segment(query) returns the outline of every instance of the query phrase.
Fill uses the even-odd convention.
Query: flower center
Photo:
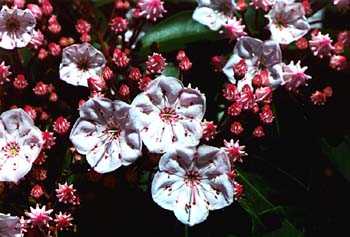
[[[200,175],[197,171],[189,170],[191,171],[187,171],[185,178],[185,183],[186,183],[192,186],[193,185],[197,185],[199,183],[200,179]]]
[[[164,107],[160,112],[160,118],[161,118],[163,122],[170,123],[172,123],[178,121],[180,117],[173,108],[169,107]]]
[[[18,19],[14,17],[11,17],[6,20],[6,27],[7,31],[11,32],[15,32],[19,30],[20,29],[20,25],[21,25],[19,20]]]
[[[88,58],[86,57],[82,57],[84,58],[81,58],[77,64],[78,69],[84,71],[88,71],[90,67],[90,62]]]
[[[281,28],[285,28],[287,26],[287,22],[285,18],[282,14],[278,15],[277,15],[275,19],[275,22],[278,28],[279,26],[280,30]]]
[[[106,133],[107,132],[109,139],[115,140],[115,139],[119,138],[121,131],[120,124],[115,121],[109,121],[107,124],[108,129],[107,129]]]
[[[3,146],[3,151],[5,152],[5,156],[8,158],[12,158],[18,156],[20,151],[20,145],[19,147],[18,143],[14,142],[9,142],[9,144],[8,142],[4,148]]]

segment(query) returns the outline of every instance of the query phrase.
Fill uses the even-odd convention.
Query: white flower
[[[7,215],[0,213],[0,236],[3,237],[20,237],[21,235],[20,221],[18,217],[14,216]]]
[[[234,191],[233,182],[228,175],[231,170],[230,162],[224,151],[214,147],[203,145],[196,148],[179,148],[172,152],[167,153],[163,155],[159,163],[159,171],[155,174],[152,184],[152,197],[155,202],[163,208],[169,210],[173,211],[178,220],[185,224],[192,226],[204,221],[207,217],[210,210],[215,210],[223,208],[229,205],[233,202]]]
[[[240,92],[244,85],[248,85],[252,88],[252,79],[263,70],[268,73],[267,78],[267,82],[264,82],[265,86],[270,86],[274,88],[278,87],[282,81],[282,55],[280,47],[276,42],[272,41],[266,41],[264,42],[258,39],[246,36],[239,38],[236,44],[234,50],[233,55],[224,67],[223,71],[232,83],[237,83],[237,88]],[[242,79],[237,81],[235,78],[234,71],[233,69],[235,65],[241,62],[242,60],[246,63],[247,71]]]
[[[88,83],[87,80],[91,77],[99,77],[102,75],[102,71],[106,63],[106,60],[103,54],[98,50],[88,43],[84,43],[82,44],[74,44],[63,49],[62,60],[60,67],[60,78],[70,84],[77,86],[83,86],[88,87]]]
[[[202,135],[201,121],[205,112],[205,96],[196,89],[188,88],[184,88],[181,82],[175,78],[171,77],[167,77],[162,75],[151,82],[145,91],[137,96],[131,104],[136,108],[138,119],[138,128],[140,129],[141,137],[149,151],[157,153],[163,153],[177,145],[184,146],[197,146]]]
[[[30,171],[32,164],[38,156],[43,146],[43,140],[41,131],[34,125],[33,121],[26,112],[21,109],[12,109],[1,114],[0,119],[0,181],[18,182],[23,177]]]
[[[228,20],[234,16],[234,12],[236,4],[234,0],[197,0],[199,6],[195,10],[192,17],[194,20],[204,25],[208,26],[211,30],[216,31],[220,29],[223,25],[227,23]]]
[[[6,49],[10,50],[16,48],[22,48],[28,45],[32,39],[34,35],[34,30],[36,23],[35,18],[29,9],[24,10],[13,8],[11,9],[6,6],[3,6],[0,12],[0,47]]]
[[[122,165],[127,166],[134,162],[141,154],[141,150],[142,142],[138,132],[134,125],[130,106],[124,102],[120,101],[114,101],[104,98],[92,98],[85,103],[80,109],[80,117],[76,122],[70,134],[70,138],[76,149],[81,154],[86,155],[87,161],[96,172],[103,173],[110,172],[117,169]]]
[[[309,31],[310,27],[305,16],[305,12],[302,3],[295,3],[294,0],[278,0],[266,16],[269,20],[269,24],[268,26],[271,33],[271,38],[278,43],[283,44],[289,44],[299,39],[305,35]]]
[[[283,67],[283,84],[286,88],[288,90],[297,90],[300,86],[304,86],[305,85],[307,80],[311,79],[311,76],[305,74],[305,70],[306,71],[308,67],[301,67],[300,62],[299,60],[296,64],[292,61],[288,65],[284,64]]]

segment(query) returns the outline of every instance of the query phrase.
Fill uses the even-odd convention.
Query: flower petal
[[[16,183],[29,172],[32,166],[32,164],[26,159],[24,157],[18,156],[8,159],[5,158],[2,151],[1,150],[0,154],[2,158],[0,160],[0,181],[9,182],[16,182]]]
[[[225,22],[222,16],[221,18],[212,8],[206,7],[202,6],[204,7],[198,6],[195,10],[192,17],[194,20],[204,25],[208,26],[210,30],[216,31],[220,29]]]
[[[185,185],[181,177],[164,172],[157,172],[154,177],[152,183],[152,187],[151,191],[153,200],[160,206],[165,209],[169,210],[173,210],[177,199],[182,188],[185,188]]]
[[[202,120],[203,119],[206,108],[206,100],[204,95],[199,91],[195,89],[189,88],[184,88],[180,93],[176,109],[177,113],[182,115],[190,119]]]
[[[209,207],[207,202],[206,204],[204,194],[200,190],[196,189],[192,189],[188,186],[184,186],[186,187],[179,189],[179,195],[174,208],[174,213],[178,220],[187,225],[192,226],[196,224],[200,223],[207,219],[209,212]]]

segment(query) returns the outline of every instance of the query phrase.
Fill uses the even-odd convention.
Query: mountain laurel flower
[[[42,186],[37,184],[38,185],[33,186],[31,190],[30,195],[36,199],[39,199],[44,194],[44,190],[43,190]]]
[[[235,0],[197,0],[198,5],[193,13],[192,18],[196,21],[206,26],[213,31],[217,31],[227,24],[232,24],[234,13],[236,6]],[[228,22],[231,21],[231,23]]]
[[[321,32],[316,33],[318,34],[314,34],[313,33],[312,38],[309,42],[309,44],[310,48],[314,55],[320,57],[318,58],[322,58],[326,56],[331,56],[334,49],[334,47],[332,44],[333,41],[332,40],[329,36],[329,34],[325,34],[324,36]]]
[[[311,102],[315,105],[323,105],[327,102],[327,98],[326,94],[322,91],[320,91],[316,90],[310,97]]]
[[[263,127],[261,126],[257,126],[253,131],[252,135],[257,138],[261,138],[265,136],[265,132]]]
[[[168,210],[173,211],[178,220],[187,225],[192,226],[202,222],[207,219],[210,210],[215,210],[223,208],[231,204],[234,199],[234,192],[233,181],[228,175],[231,171],[231,167],[229,159],[224,151],[215,147],[202,145],[197,148],[177,148],[173,151],[167,153],[162,156],[159,162],[159,170],[153,178],[151,191],[153,200],[161,207]]]
[[[199,90],[190,88],[185,88],[178,79],[171,77],[167,77],[162,75],[152,81],[144,92],[135,97],[131,105],[136,108],[138,118],[137,120],[143,142],[151,153],[163,153],[177,145],[184,146],[197,146],[202,136],[202,130],[201,123],[206,109],[205,102],[205,97]]]
[[[25,47],[29,44],[32,39],[34,35],[34,29],[36,25],[36,20],[31,11],[27,9],[25,10],[14,8],[9,8],[5,5],[1,7],[0,16],[0,47],[6,49],[11,50],[15,48],[21,48]]]
[[[97,77],[102,76],[102,71],[106,63],[106,60],[103,54],[98,50],[88,43],[81,44],[74,44],[63,49],[62,60],[60,66],[60,72],[59,70],[61,80],[75,86],[83,86],[88,87],[88,83],[87,80],[91,77]]]
[[[33,15],[37,20],[40,20],[43,14],[42,15],[42,11],[41,9],[38,5],[29,3],[28,5],[27,3],[27,9],[29,9]]]
[[[43,146],[43,141],[40,129],[35,126],[33,121],[26,112],[21,109],[13,109],[5,112],[0,115],[0,181],[17,182],[29,172],[32,166],[32,164],[38,156]]]
[[[269,86],[273,88],[277,88],[282,82],[282,53],[279,44],[273,41],[266,41],[264,42],[258,39],[246,36],[242,36],[244,37],[239,38],[235,46],[233,54],[229,60],[224,67],[223,71],[226,75],[231,83],[237,84],[237,90],[242,91],[243,87],[247,85],[252,88],[252,81],[255,75],[263,73],[266,74],[266,82],[264,82],[265,86]],[[242,62],[243,59],[247,65],[247,69],[243,79],[237,78],[237,77],[242,75],[236,75],[234,68],[237,64]]]
[[[33,89],[34,94],[40,96],[46,95],[48,92],[48,85],[44,83],[41,81],[39,81],[39,83],[38,81]]]
[[[236,121],[232,122],[232,123],[230,127],[230,130],[233,134],[238,135],[242,134],[244,130],[244,129],[241,123],[237,121]]]
[[[138,5],[137,5],[140,10],[139,16],[143,16],[148,20],[155,22],[156,22],[158,18],[162,18],[164,13],[166,13],[167,12],[164,7],[164,2],[160,0],[138,0]]]
[[[310,80],[312,77],[304,73],[307,69],[307,67],[301,67],[300,62],[299,60],[296,64],[292,61],[287,65],[288,64],[283,64],[283,81],[282,85],[288,90],[293,91],[295,91],[302,86],[306,85],[307,80]]]
[[[213,121],[207,121],[205,120],[201,123],[203,131],[203,135],[202,138],[207,141],[208,141],[214,138],[217,132],[217,125],[215,125]]]
[[[135,118],[133,110],[130,105],[118,100],[112,101],[106,98],[93,98],[88,100],[85,104],[80,107],[80,117],[76,122],[71,131],[70,138],[78,153],[85,155],[88,162],[93,169],[99,173],[105,173],[113,171],[122,166],[127,166],[134,162],[141,154],[142,142],[138,131],[135,125]]]
[[[55,224],[57,229],[61,231],[64,230],[66,230],[73,226],[72,224],[73,218],[70,213],[65,213],[59,212],[59,214],[56,214],[54,220]]]
[[[346,69],[348,65],[347,58],[345,56],[341,55],[333,55],[330,59],[329,66],[333,69],[339,71]]]
[[[127,30],[128,26],[128,22],[127,19],[124,18],[119,16],[117,16],[112,19],[111,20],[109,24],[110,28],[114,33],[118,34],[123,32]]]
[[[8,77],[12,74],[10,71],[10,66],[5,65],[5,61],[2,61],[0,65],[0,85],[3,85],[5,82],[10,81]]]
[[[245,25],[242,25],[242,19],[238,20],[234,17],[232,18],[230,18],[223,24],[224,30],[225,33],[230,40],[234,40],[239,38],[239,37],[247,35],[248,34],[244,31]]]
[[[76,31],[80,34],[88,34],[90,32],[91,28],[91,24],[85,20],[83,19],[78,19],[75,25],[75,27]]]
[[[76,189],[74,189],[73,184],[68,185],[67,182],[63,184],[58,184],[58,188],[56,190],[56,195],[60,203],[61,202],[66,204],[79,205],[80,203],[80,201],[77,195],[76,194]]]
[[[25,212],[25,215],[31,219],[28,222],[33,226],[49,226],[49,221],[53,220],[51,219],[53,218],[49,215],[53,212],[53,209],[46,210],[46,206],[45,205],[40,208],[38,203],[35,208],[31,207],[30,208],[30,212]]]
[[[49,16],[51,15],[53,11],[53,7],[50,1],[51,0],[41,0],[40,3],[41,9],[43,13],[45,16]]]
[[[57,16],[55,15],[53,15],[49,18],[48,23],[48,29],[51,33],[55,34],[59,34],[57,33],[61,32],[61,30],[62,28],[57,19]]]
[[[287,45],[299,39],[309,32],[310,26],[305,16],[305,12],[302,3],[295,3],[294,0],[277,0],[270,11],[266,16],[269,21],[269,25],[268,26],[271,33],[271,39],[277,43]]]
[[[53,130],[57,133],[61,135],[63,135],[67,133],[70,127],[70,123],[65,117],[61,116],[60,115],[53,123]]]
[[[266,12],[270,9],[270,7],[274,5],[276,1],[277,0],[252,0],[250,4],[252,6],[256,9],[261,9]]]
[[[119,69],[120,68],[124,68],[129,64],[130,60],[130,59],[127,54],[127,53],[118,48],[116,48],[113,53],[113,61]]]
[[[16,216],[10,216],[8,213],[7,215],[0,213],[0,236],[3,237],[20,237],[22,236],[21,232],[20,223],[20,219]]]
[[[154,74],[158,74],[162,72],[165,68],[167,64],[166,61],[166,60],[162,55],[157,53],[153,53],[153,55],[149,56],[148,55],[148,59],[146,62],[146,68],[148,72]]]
[[[248,155],[245,151],[245,146],[241,146],[239,143],[239,141],[238,139],[235,143],[233,139],[232,139],[229,141],[224,140],[224,147],[222,148],[230,159],[232,163],[232,165],[237,162],[242,163],[243,161],[243,157]]]
[[[263,123],[268,124],[272,123],[274,119],[274,116],[272,111],[270,105],[266,104],[262,109],[262,110],[259,114],[260,119]]]
[[[34,31],[34,33],[33,37],[30,42],[30,44],[34,49],[38,50],[44,43],[45,37],[43,33],[39,30],[35,30],[37,31]]]
[[[15,78],[13,82],[13,86],[17,89],[21,90],[27,87],[28,85],[28,83],[23,74],[18,74],[16,78]]]

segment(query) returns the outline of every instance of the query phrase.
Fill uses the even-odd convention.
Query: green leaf
[[[172,77],[179,78],[180,72],[178,68],[172,63],[169,63],[166,67],[162,74],[166,76]]]
[[[337,168],[342,175],[349,181],[350,181],[350,138],[349,136],[345,136],[341,142],[336,145],[332,145],[326,138],[321,138],[322,149],[324,153],[331,161]]]
[[[262,219],[262,215],[269,213],[278,215],[283,217],[282,224],[280,228],[271,232],[267,233],[263,236],[292,236],[294,237],[303,236],[303,234],[294,227],[290,221],[285,217],[285,213],[283,207],[275,205],[267,199],[266,195],[270,191],[269,187],[265,184],[261,178],[255,175],[244,172],[240,170],[238,172],[239,177],[243,184],[245,189],[244,196],[240,201],[240,205],[251,215],[253,223],[252,230],[252,236],[262,236],[259,232],[259,227],[265,227]]]
[[[149,53],[153,45],[157,45],[157,49],[158,47],[161,52],[168,52],[179,49],[184,48],[188,44],[200,41],[213,41],[219,39],[219,35],[205,26],[197,22],[192,19],[192,11],[183,11],[170,17],[156,25],[155,25],[141,38],[141,42],[140,53],[143,56]]]

